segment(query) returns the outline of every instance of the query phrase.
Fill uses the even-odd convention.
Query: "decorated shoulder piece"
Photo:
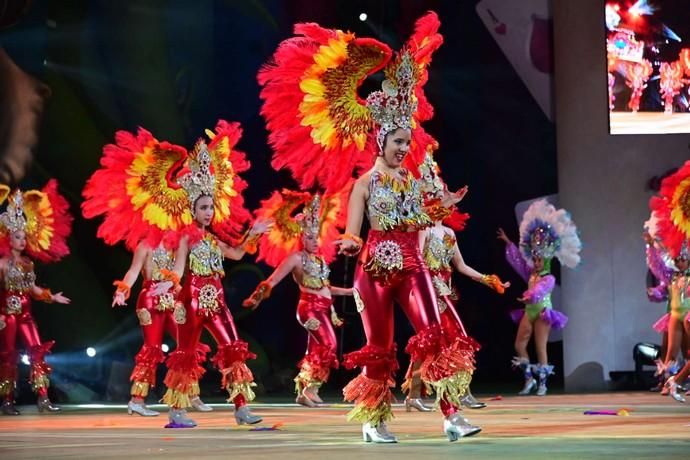
[[[201,138],[189,154],[184,168],[179,174],[177,180],[186,193],[186,208],[189,215],[189,223],[193,222],[192,209],[200,196],[211,196],[214,204],[214,214],[211,226],[213,232],[223,240],[231,244],[238,244],[242,241],[243,230],[250,219],[251,215],[244,205],[244,198],[242,194],[247,187],[247,183],[239,174],[248,170],[250,166],[245,154],[235,149],[241,135],[240,123],[229,123],[220,119],[214,131],[207,130],[206,134],[211,140],[207,143]]]
[[[658,217],[656,234],[663,245],[668,251],[672,259],[681,256],[684,245],[690,237],[690,161],[688,161],[673,174],[666,177],[662,180],[659,194],[651,199],[650,208]]]
[[[523,216],[520,226],[520,249],[523,257],[529,266],[532,266],[532,260],[534,256],[543,258],[545,262],[545,273],[549,267],[549,262],[553,257],[557,257],[562,265],[574,269],[580,261],[581,242],[577,233],[577,229],[569,214],[563,209],[557,210],[543,198],[531,204]]]
[[[134,251],[139,243],[145,241],[152,249],[161,242],[166,231],[178,231],[193,220],[191,214],[187,209],[187,198],[185,192],[175,181],[175,176],[185,162],[187,155],[186,148],[158,140],[148,131],[140,127],[135,135],[125,131],[118,131],[115,136],[115,143],[104,146],[101,167],[89,178],[83,191],[82,213],[87,219],[103,215],[103,221],[99,227],[97,235],[110,245],[123,241],[130,251]]]
[[[68,212],[68,204],[65,198],[60,195],[57,190],[58,185],[56,180],[51,179],[42,190],[30,190],[23,192],[16,190],[9,196],[7,208],[0,216],[0,247],[4,253],[9,251],[9,239],[11,234],[18,231],[24,231],[26,235],[26,252],[30,257],[45,262],[54,262],[69,254],[67,239],[71,231],[72,216]],[[6,192],[0,192],[0,196],[6,196]]]
[[[403,51],[394,60],[391,48],[372,38],[360,38],[351,33],[321,27],[313,23],[295,25],[295,37],[282,41],[269,63],[260,70],[258,76],[263,104],[261,112],[267,121],[270,143],[274,150],[273,168],[288,168],[303,189],[317,184],[327,189],[339,190],[352,175],[354,170],[371,168],[378,150],[377,145],[394,126],[412,128],[413,150],[421,149],[422,156],[430,137],[422,131],[417,122],[428,119],[434,114],[423,93],[423,86],[427,79],[426,68],[442,40],[437,31],[440,24],[435,13],[429,13],[417,22],[414,34]],[[383,91],[370,96],[365,104],[357,93],[365,78],[385,68],[387,82]],[[385,102],[396,96],[405,97],[403,110],[395,110]],[[373,132],[375,123],[385,129]],[[397,71],[404,67],[406,72]]]
[[[257,219],[266,220],[270,219],[273,223],[272,228],[259,239],[258,261],[263,260],[269,265],[275,267],[290,254],[300,250],[302,237],[307,234],[318,236],[322,255],[328,264],[335,257],[335,247],[333,243],[338,237],[339,230],[344,226],[346,219],[347,202],[352,182],[348,182],[338,193],[326,193],[322,196],[285,189],[279,192],[274,192],[269,199],[262,201],[260,207],[255,213]]]

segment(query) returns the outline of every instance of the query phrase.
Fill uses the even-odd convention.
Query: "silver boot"
[[[685,399],[680,390],[680,385],[675,382],[675,377],[670,377],[665,384],[665,388],[670,396],[675,400],[679,402],[684,403]]]
[[[537,396],[545,396],[547,392],[547,388],[546,383],[550,375],[553,375],[554,366],[548,364],[544,365],[538,364],[535,367],[538,377],[539,381],[537,393]]]
[[[463,437],[468,437],[477,434],[481,431],[481,428],[473,425],[459,413],[455,413],[445,418],[443,424],[444,433],[448,436],[449,441],[453,442]]]
[[[130,400],[127,407],[127,411],[129,415],[136,413],[142,416],[146,417],[157,416],[161,414],[156,411],[149,409],[144,402],[139,403],[134,401],[135,400]]]
[[[52,403],[47,396],[40,396],[37,401],[37,406],[39,413],[47,412],[52,413],[61,411],[61,408],[52,404]]]
[[[472,394],[468,387],[468,389],[465,395],[461,400],[461,404],[466,407],[472,409],[480,409],[486,407],[486,403],[478,401]]]
[[[387,427],[385,422],[380,422],[377,426],[370,423],[363,424],[362,429],[363,440],[366,442],[381,443],[397,443],[398,441],[396,437],[388,431]]]
[[[407,397],[405,400],[405,406],[406,412],[410,412],[413,408],[420,412],[431,412],[433,409],[430,407],[426,406],[421,398],[411,398]]]
[[[187,416],[186,410],[182,409],[178,409],[170,408],[168,416],[169,422],[164,428],[192,428],[197,426],[197,423],[192,419]]]
[[[213,411],[213,408],[206,404],[201,400],[199,396],[195,397],[191,399],[191,404],[194,409],[200,412],[208,412]]]
[[[258,416],[253,414],[248,406],[245,405],[235,410],[235,419],[238,425],[249,424],[255,424],[260,423],[263,419]]]
[[[15,408],[14,403],[12,400],[5,400],[2,404],[0,411],[3,415],[14,415],[12,416],[20,415],[20,412]]]
[[[515,368],[519,368],[523,373],[525,382],[522,390],[517,395],[529,395],[533,389],[537,387],[537,382],[533,375],[532,371],[533,367],[526,358],[514,357],[512,361],[512,366]]]

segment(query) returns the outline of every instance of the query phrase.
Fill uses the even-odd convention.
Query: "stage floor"
[[[361,442],[360,425],[346,422],[344,415],[349,406],[337,404],[322,408],[310,409],[292,404],[254,404],[254,412],[264,417],[263,428],[282,423],[279,431],[250,431],[249,427],[236,427],[229,405],[217,405],[211,413],[191,413],[200,426],[193,429],[178,430],[162,429],[166,416],[147,418],[127,415],[123,406],[66,406],[61,414],[38,415],[34,407],[22,407],[23,413],[19,417],[0,416],[0,455],[1,459],[116,458],[142,458],[189,459],[205,458],[300,459],[372,458],[418,459],[427,458],[498,459],[534,458],[566,459],[614,458],[623,459],[644,459],[690,458],[690,407],[654,393],[638,392],[517,397],[505,397],[499,401],[488,401],[489,407],[479,410],[466,410],[465,415],[474,423],[484,427],[478,436],[450,443],[441,432],[441,417],[439,413],[406,413],[401,405],[394,406],[395,418],[389,426],[401,441],[394,445],[372,445]],[[618,410],[624,408],[629,411],[630,416],[584,415],[585,410]]]

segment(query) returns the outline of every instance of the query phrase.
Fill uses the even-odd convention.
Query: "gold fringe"
[[[139,397],[144,398],[148,395],[150,386],[149,382],[144,382],[134,381],[131,387],[130,395]]]
[[[391,420],[394,416],[392,411],[391,404],[387,402],[383,402],[375,408],[371,408],[359,405],[356,405],[347,415],[347,420],[351,421],[355,420],[361,423],[370,423],[374,425]]]
[[[31,385],[34,392],[36,392],[41,389],[48,388],[50,383],[49,379],[47,375],[43,374],[44,375],[40,375],[36,376],[31,382]]]
[[[251,387],[256,387],[256,383],[252,382],[234,382],[229,384],[226,388],[229,394],[228,402],[232,403],[238,395],[242,394],[247,402],[252,402],[255,398],[255,394]]]
[[[179,409],[183,409],[191,406],[191,397],[201,394],[198,383],[194,383],[190,385],[189,392],[183,392],[170,388],[168,388],[161,401],[171,407]]]
[[[3,380],[1,381],[0,382],[0,397],[5,397],[13,394],[14,390],[15,390],[16,384],[14,380]]]
[[[311,378],[311,374],[308,370],[304,369],[294,378],[295,386],[295,392],[299,395],[306,388],[311,386],[312,387],[320,388],[324,382]]]
[[[462,405],[461,400],[467,393],[472,377],[472,373],[467,371],[462,371],[449,377],[436,382],[428,382],[432,386],[436,393],[436,405],[438,406],[441,400],[445,400],[450,403],[458,407]]]

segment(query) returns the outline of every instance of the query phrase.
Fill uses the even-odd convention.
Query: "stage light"
[[[169,350],[170,349],[168,345],[164,343],[163,343],[161,347],[162,351],[165,353],[167,353]]]
[[[26,365],[30,365],[30,360],[28,355],[26,354],[22,354],[21,357],[21,362]]]
[[[361,13],[359,16],[359,20],[363,22],[367,20],[368,16],[366,13]]]
[[[87,357],[88,356],[92,358],[95,357],[96,353],[96,349],[92,347],[88,347],[86,350]]]

